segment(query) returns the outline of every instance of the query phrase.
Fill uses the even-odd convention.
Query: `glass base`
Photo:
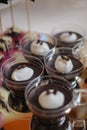
[[[14,93],[10,93],[8,99],[8,105],[14,110],[18,112],[20,112],[25,113],[30,112],[29,108],[27,107],[26,102],[24,97],[17,97],[14,95],[12,94]]]
[[[33,116],[31,122],[31,130],[71,130],[71,124],[68,118],[66,117],[62,125],[58,125],[60,124],[57,122],[57,119],[55,122],[51,124],[52,123],[47,123],[41,122],[41,119],[37,118],[39,117]],[[48,120],[48,122],[49,122],[49,121]]]

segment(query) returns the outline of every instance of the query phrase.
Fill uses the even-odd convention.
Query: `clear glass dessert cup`
[[[70,88],[70,83],[68,81],[61,77],[57,77],[46,76],[39,78],[33,79],[27,86],[25,90],[25,94],[26,102],[29,108],[33,114],[31,121],[31,130],[42,130],[44,127],[44,129],[55,130],[59,129],[64,130],[71,130],[70,122],[67,116],[67,115],[71,110],[73,108],[79,104],[80,106],[81,100],[81,94],[84,93],[86,94],[87,92],[87,90],[75,89],[72,91],[68,88]],[[44,91],[50,90],[48,89],[51,89],[62,92],[64,95],[64,104],[60,107],[52,109],[46,109],[40,106],[39,101],[39,95]]]
[[[3,81],[4,82],[6,86],[10,91],[8,98],[8,103],[7,103],[9,108],[7,109],[14,111],[15,113],[19,112],[21,113],[25,113],[29,112],[29,110],[26,105],[24,94],[25,89],[28,83],[33,79],[37,77],[41,77],[43,75],[44,71],[44,66],[41,60],[33,56],[26,55],[26,58],[22,57],[13,58],[15,57],[10,58],[6,61],[3,64],[1,68],[1,73]],[[23,67],[22,65],[26,65],[34,70],[34,73],[31,78],[30,78],[26,80],[20,81],[13,80],[11,76],[13,75],[11,75],[14,70],[17,69],[17,65]]]
[[[49,48],[49,50],[54,48],[55,46],[56,48],[57,42],[57,41],[55,37],[44,33],[30,32],[26,34],[25,35],[20,42],[20,46],[21,50],[24,55],[29,54],[27,55],[32,55],[41,59],[43,59],[44,56],[46,54],[49,52],[47,50],[44,55],[40,55],[42,54],[34,54],[31,50],[31,46],[34,41],[38,41],[45,42],[48,44]]]
[[[77,80],[82,73],[83,71],[83,66],[82,62],[78,61],[80,60],[78,59],[73,55],[72,50],[73,49],[66,47],[68,48],[64,47],[60,47],[55,49],[54,49],[49,52],[45,57],[44,55],[44,60],[45,68],[48,74],[48,75],[53,76],[60,76],[66,79],[71,82],[71,84],[72,88],[76,87],[76,78]],[[73,65],[73,69],[69,72],[65,73],[60,72],[57,70],[56,69],[54,63],[55,65],[55,61],[56,59],[59,55],[68,56],[69,56],[69,57],[71,60]]]
[[[70,48],[76,47],[74,48],[78,47],[78,48],[83,46],[85,37],[86,37],[86,33],[85,29],[78,25],[74,24],[61,24],[58,26],[53,28],[52,31],[52,35],[56,37],[57,39],[57,47],[72,47]],[[77,39],[73,41],[74,40],[70,41],[63,41],[60,39],[60,35],[64,33],[70,33],[71,36],[72,33],[77,34],[78,39],[77,37]]]

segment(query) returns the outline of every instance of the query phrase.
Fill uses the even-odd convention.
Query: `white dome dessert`
[[[54,93],[54,89],[49,89],[49,90],[46,91],[46,90],[42,92],[39,96],[39,100],[38,98],[39,102],[39,104],[40,104],[42,108],[49,109],[55,109],[60,107],[63,106],[65,99],[65,97],[63,93],[59,91],[56,91],[56,93]],[[49,94],[47,94],[47,92],[48,91],[49,91]]]
[[[63,73],[67,73],[71,72],[73,68],[73,64],[70,58],[66,56],[62,57],[60,54],[56,59],[55,62],[54,66],[55,64],[55,68],[58,72]]]
[[[60,40],[64,42],[75,42],[77,39],[77,35],[75,33],[71,33],[71,34],[67,32],[63,33],[60,35]]]
[[[36,55],[40,55],[43,56],[48,53],[48,52],[50,49],[47,43],[42,41],[39,41],[39,43],[36,39],[33,43],[32,41],[31,48],[31,52]]]
[[[24,68],[16,69],[14,70],[11,76],[12,79],[16,81],[23,81],[28,80],[33,76],[34,72],[34,70],[28,67],[22,67]]]

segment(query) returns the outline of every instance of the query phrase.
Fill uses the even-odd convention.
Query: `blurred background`
[[[69,23],[70,24],[75,24],[79,25],[87,30],[87,0],[35,0],[35,2],[29,1],[29,7],[30,29],[33,31],[35,31],[47,33],[51,33],[53,28],[58,26],[62,23],[63,24]],[[25,30],[29,29],[28,28],[27,16],[26,11],[26,0],[13,0],[13,9],[15,25]],[[4,4],[0,5],[1,13],[2,15],[3,31],[8,27],[11,27],[12,21],[11,23],[11,18],[9,5],[2,5]]]

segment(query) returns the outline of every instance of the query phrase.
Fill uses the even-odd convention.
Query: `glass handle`
[[[79,53],[81,47],[83,46],[83,42],[82,41],[77,44],[72,48],[72,52],[74,55],[75,56],[78,58],[80,58],[79,55],[80,51]]]
[[[79,119],[77,120],[73,120],[72,125],[72,130],[86,130],[86,123],[84,119],[82,120],[83,119]]]
[[[87,105],[87,89],[74,89],[73,92],[73,96],[74,106],[80,106]]]

